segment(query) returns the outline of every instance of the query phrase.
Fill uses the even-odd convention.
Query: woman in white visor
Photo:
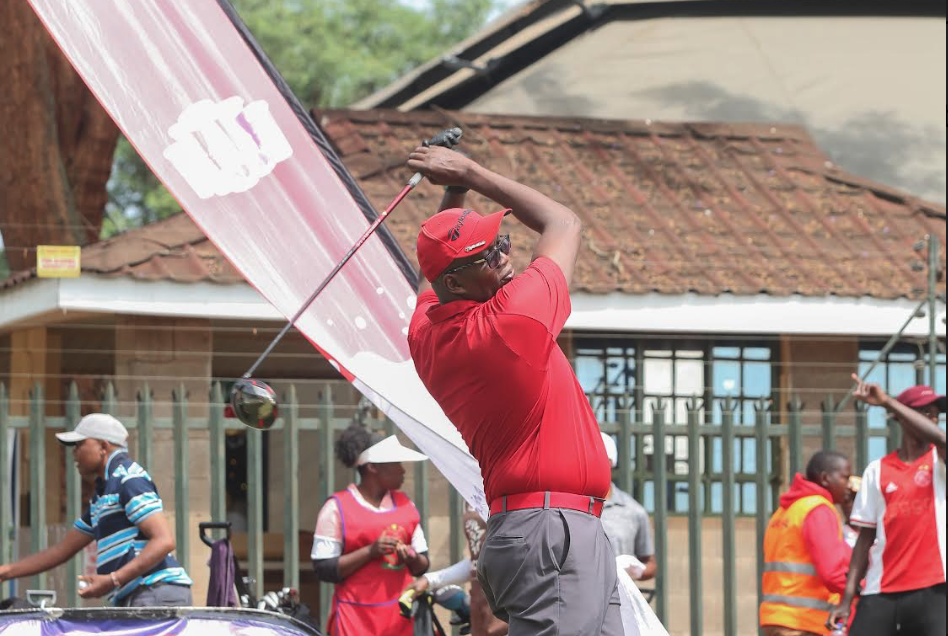
[[[426,456],[401,445],[394,435],[385,438],[369,431],[359,424],[354,424],[341,434],[335,445],[336,456],[345,466],[358,469],[360,481],[335,494],[326,502],[318,515],[311,557],[318,579],[336,584],[326,631],[328,636],[362,636],[368,634],[411,636],[413,629],[412,621],[400,616],[397,598],[413,578],[426,572],[429,566],[427,542],[421,527],[419,513],[410,499],[400,489],[406,472],[401,462],[426,461]]]

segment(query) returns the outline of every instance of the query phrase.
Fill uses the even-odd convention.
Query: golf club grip
[[[423,141],[422,145],[426,147],[435,146],[442,146],[451,149],[458,144],[463,133],[462,129],[458,127],[454,127],[449,129],[444,130],[428,139]],[[420,172],[416,172],[407,183],[413,188],[419,184],[424,175]]]
[[[457,126],[452,128],[443,130],[430,138],[422,142],[422,146],[442,146],[450,149],[458,144],[463,133],[462,129]]]
[[[428,139],[423,141],[422,145],[426,147],[435,146],[442,146],[451,149],[458,144],[463,133],[462,129],[458,127],[448,129],[444,130]],[[418,185],[423,178],[423,174],[417,171],[411,178],[408,183],[412,188]]]

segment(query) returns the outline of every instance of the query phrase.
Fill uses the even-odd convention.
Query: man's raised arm
[[[582,225],[579,217],[568,208],[535,190],[489,170],[456,152],[440,147],[418,147],[411,153],[408,164],[410,169],[422,172],[434,185],[457,185],[473,190],[512,210],[513,215],[525,225],[540,234],[533,252],[533,259],[543,255],[556,262],[569,284],[571,280],[580,244]]]

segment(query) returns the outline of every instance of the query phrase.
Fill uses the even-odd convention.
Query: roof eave
[[[204,281],[193,283],[181,283],[170,281],[144,281],[126,277],[84,275],[78,278],[46,279],[34,279],[0,291],[0,332],[8,331],[24,324],[34,326],[68,314],[113,314],[158,316],[171,318],[246,319],[270,321],[284,321],[284,317],[252,287],[244,283],[227,285]]]
[[[919,301],[904,298],[887,300],[865,297],[859,298],[752,295],[648,294],[592,294],[579,292],[572,294],[573,311],[566,325],[570,330],[606,333],[682,333],[712,335],[749,334],[823,335],[865,337],[885,337],[896,331]],[[236,319],[281,322],[286,319],[248,284],[222,285],[209,282],[182,283],[96,276],[85,276],[77,279],[36,279],[0,293],[0,334],[25,325],[34,326],[59,322],[81,316],[109,314],[152,316],[166,318]],[[907,326],[905,336],[927,335],[928,321],[918,317]],[[938,336],[945,337],[944,306],[939,307]],[[860,321],[850,320],[853,315],[860,315]]]

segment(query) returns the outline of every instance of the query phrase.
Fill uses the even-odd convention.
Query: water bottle
[[[845,624],[840,622],[836,624],[829,636],[846,636],[847,632]]]

